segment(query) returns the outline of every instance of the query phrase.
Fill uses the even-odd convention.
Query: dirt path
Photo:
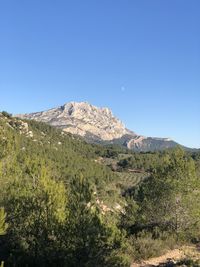
[[[157,266],[160,264],[166,263],[169,261],[177,261],[183,258],[190,257],[194,258],[195,259],[200,259],[200,251],[194,246],[185,246],[179,249],[176,249],[169,251],[163,255],[159,257],[152,258],[148,260],[144,261],[140,263],[134,263],[130,266],[133,267],[144,267],[153,266]]]

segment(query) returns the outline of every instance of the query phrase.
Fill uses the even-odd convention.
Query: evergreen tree
[[[130,265],[130,259],[127,255],[123,256],[124,250],[126,246],[125,235],[113,224],[104,222],[104,219],[99,208],[96,204],[93,192],[88,181],[81,175],[73,179],[70,185],[68,208],[69,208],[69,215],[65,230],[66,235],[65,236],[66,247],[68,251],[67,258],[67,262],[66,266],[85,266],[90,267],[111,266],[121,266],[125,267]]]
[[[10,261],[10,265],[19,266],[46,266],[52,262],[55,256],[54,251],[58,244],[58,239],[56,235],[59,225],[64,224],[67,214],[65,211],[66,207],[66,195],[65,188],[62,182],[57,182],[47,177],[45,168],[43,167],[41,171],[41,175],[38,180],[31,183],[29,180],[19,178],[14,180],[12,184],[10,184],[7,192],[8,196],[4,201],[8,214],[9,227],[8,230],[8,243],[10,250]]]
[[[175,233],[179,236],[190,234],[195,229],[199,229],[200,221],[200,184],[195,172],[195,165],[192,159],[186,156],[183,150],[177,148],[172,155],[166,161],[165,165],[157,168],[153,174],[140,185],[138,192],[136,195],[136,199],[139,206],[138,216],[138,220],[137,224],[143,225],[146,228],[159,227],[164,230],[166,229]]]

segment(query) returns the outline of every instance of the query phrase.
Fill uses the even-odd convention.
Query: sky
[[[86,101],[97,106],[111,108],[113,112],[129,129],[146,136],[169,137],[186,146],[200,148],[200,15],[200,0],[194,0],[56,0],[0,0],[0,110],[5,110],[13,114],[39,111],[58,106],[70,101]]]

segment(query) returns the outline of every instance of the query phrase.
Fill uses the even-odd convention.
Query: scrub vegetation
[[[139,261],[160,255],[170,249],[189,244],[198,244],[200,240],[200,151],[186,152],[180,148],[152,153],[134,153],[118,146],[103,146],[89,144],[78,138],[42,123],[14,118],[8,112],[1,112],[0,117],[0,260],[5,262],[5,266],[16,267],[50,266],[75,267],[98,267],[107,266],[126,267],[130,266],[132,261]],[[199,266],[198,259],[181,259],[186,266]]]

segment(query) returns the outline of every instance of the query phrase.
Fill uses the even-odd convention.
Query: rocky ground
[[[141,263],[135,263],[137,262],[132,263],[131,267],[164,267],[183,266],[181,267],[188,266],[200,266],[200,246],[185,246],[178,249],[170,250],[163,255],[159,257],[152,258],[145,261],[139,262]],[[189,265],[185,265],[187,264],[187,261]]]

